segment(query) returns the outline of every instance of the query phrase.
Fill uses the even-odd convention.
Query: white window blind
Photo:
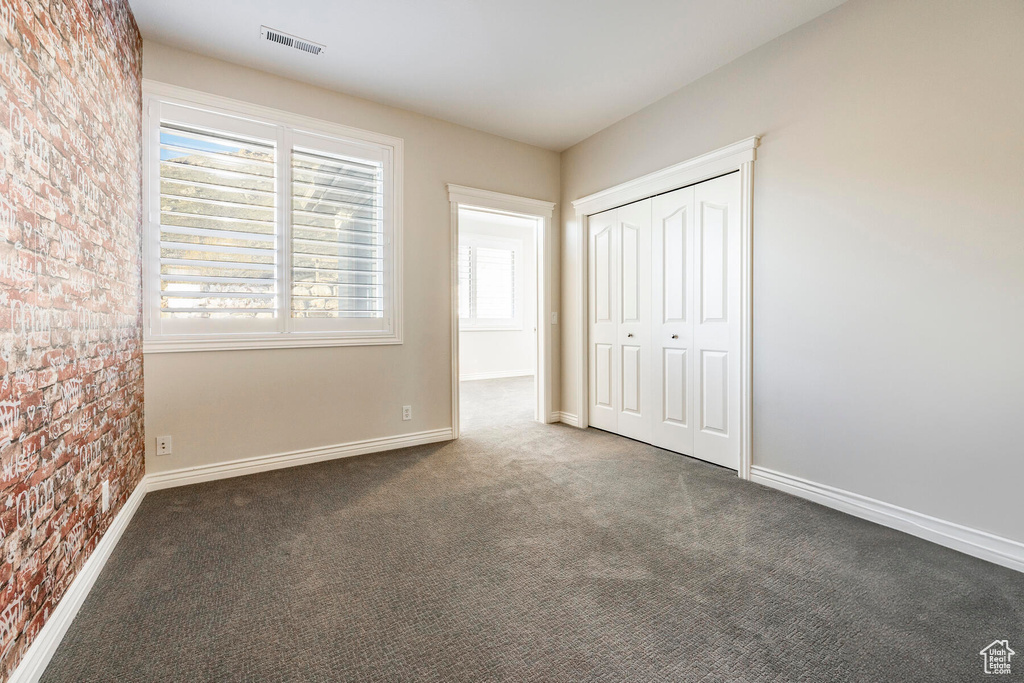
[[[392,144],[339,135],[310,126],[171,102],[147,95],[149,106],[147,217],[145,273],[147,317],[147,350],[188,350],[212,341],[214,348],[231,348],[236,339],[250,348],[263,346],[328,345],[342,339],[351,343],[399,343],[398,206],[400,173],[395,168],[402,141],[389,138]]]
[[[381,164],[362,162],[312,150],[292,149],[292,317],[309,319],[380,318],[384,316],[385,236],[383,230],[383,168]]]
[[[483,320],[506,320],[515,318],[515,251],[510,248],[477,247],[475,256],[476,276],[474,304],[476,318]]]
[[[459,279],[459,311],[460,319],[468,319],[472,317],[471,300],[472,258],[472,246],[459,244],[459,251],[458,275]]]
[[[459,253],[460,318],[464,327],[501,328],[521,327],[521,277],[519,271],[522,245],[521,241],[468,235],[463,237]]]
[[[160,127],[160,242],[159,247],[160,317],[174,319],[273,319],[277,308],[277,226],[275,206],[275,141],[253,140],[212,130],[166,123]]]

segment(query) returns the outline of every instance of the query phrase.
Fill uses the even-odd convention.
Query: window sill
[[[460,332],[495,332],[499,331],[504,332],[515,332],[524,330],[524,326],[482,326],[478,327],[474,326],[464,326],[460,328]]]
[[[144,340],[143,354],[157,354],[168,353],[276,349],[384,345],[398,345],[404,343],[400,335],[337,336],[333,335],[299,334],[273,334],[275,335],[202,338],[195,338]]]

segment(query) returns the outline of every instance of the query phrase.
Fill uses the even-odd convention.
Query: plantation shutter
[[[292,253],[291,276],[291,315],[296,329],[329,330],[333,329],[372,330],[381,329],[385,323],[387,267],[385,255],[388,244],[384,229],[385,218],[384,193],[385,159],[374,156],[371,150],[297,134],[291,152],[291,235]]]
[[[460,319],[467,319],[473,317],[473,311],[471,303],[472,279],[472,261],[473,247],[466,245],[459,245],[458,277],[459,279],[459,315]]]
[[[518,240],[467,233],[460,238],[458,271],[459,281],[459,311],[460,323],[464,328],[497,329],[516,328],[521,325],[521,273],[517,271],[523,243]]]
[[[230,348],[236,338],[247,348],[334,345],[334,339],[352,343],[400,343],[401,316],[400,218],[401,141],[344,137],[344,130],[327,133],[239,113],[188,106],[184,103],[147,100],[144,288],[147,342],[177,348]]]
[[[159,314],[163,330],[183,332],[231,331],[263,331],[276,329],[278,310],[278,249],[279,227],[276,208],[276,141],[273,128],[203,113],[196,113],[161,122],[159,133],[159,237],[157,258],[159,265]]]
[[[475,249],[475,317],[482,320],[510,320],[515,318],[515,254],[512,249],[494,248],[480,246]]]

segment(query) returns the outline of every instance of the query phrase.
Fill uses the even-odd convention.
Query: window
[[[215,106],[147,92],[148,109],[144,286],[146,290],[146,351],[166,351],[382,343],[400,343],[400,290],[401,140],[235,103]]]
[[[522,241],[469,234],[460,236],[459,255],[459,304],[460,326],[465,329],[522,329]]]

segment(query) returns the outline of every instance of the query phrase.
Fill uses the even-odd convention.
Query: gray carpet
[[[997,637],[1024,652],[1024,575],[736,478],[732,472],[599,431],[532,423],[532,379],[465,383],[465,434],[462,441],[340,460],[148,494],[51,663],[44,681],[953,681],[984,680],[979,650]],[[1012,681],[1024,674],[1024,653],[1013,664]]]

